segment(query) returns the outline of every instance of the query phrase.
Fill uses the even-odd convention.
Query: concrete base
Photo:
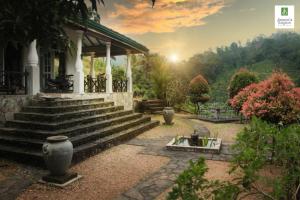
[[[50,175],[50,174],[43,177],[42,178],[39,182],[43,184],[47,184],[49,185],[58,187],[63,188],[67,186],[75,181],[80,179],[83,176],[76,174],[78,173],[67,173],[66,175],[62,176],[56,176]]]

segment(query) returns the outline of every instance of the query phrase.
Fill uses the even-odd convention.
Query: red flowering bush
[[[262,119],[273,123],[277,123],[281,122],[285,124],[289,124],[294,122],[298,119],[300,112],[300,93],[299,88],[295,88],[294,84],[291,80],[286,74],[279,72],[274,72],[268,79],[257,84],[252,84],[248,86],[241,91],[232,99],[230,101],[231,106],[235,109],[241,112],[245,117],[249,118],[255,116],[262,118]]]
[[[233,98],[229,100],[229,104],[238,112],[240,112],[242,109],[243,104],[246,102],[248,97],[250,93],[256,92],[258,89],[259,84],[253,83],[243,89]]]

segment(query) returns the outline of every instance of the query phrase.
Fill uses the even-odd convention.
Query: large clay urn
[[[44,159],[47,167],[50,172],[51,175],[57,176],[61,176],[65,175],[71,163],[73,154],[73,146],[71,142],[69,141],[67,136],[50,136],[52,137],[48,137],[42,148],[43,152]]]
[[[174,123],[172,123],[175,111],[174,110],[172,107],[165,107],[163,110],[163,116],[166,124],[168,125],[172,125]]]

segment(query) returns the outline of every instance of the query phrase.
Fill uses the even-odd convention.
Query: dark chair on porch
[[[73,92],[74,81],[72,79],[73,75],[62,75],[60,76],[59,76],[54,79],[49,78],[47,81],[47,87],[46,91],[49,92],[59,92],[57,93],[66,92]]]

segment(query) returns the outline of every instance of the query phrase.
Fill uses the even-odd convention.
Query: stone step
[[[131,128],[120,132],[115,134],[113,134],[97,140],[91,143],[84,144],[79,146],[74,149],[74,154],[72,162],[76,163],[89,157],[112,146],[119,144],[124,141],[131,139],[145,131],[146,131],[159,125],[159,121],[150,121],[148,122]]]
[[[50,127],[50,131],[53,127],[54,128],[57,130],[84,124],[97,122],[113,118],[118,117],[120,117],[126,115],[131,114],[134,112],[132,110],[128,110],[124,111],[125,110],[121,110],[119,111],[111,112],[98,115],[94,115],[85,117],[68,120],[57,122],[48,123],[41,121],[37,121],[32,123],[34,124],[39,123],[39,125],[41,124]],[[30,122],[32,121],[27,121]],[[1,131],[1,127],[0,129]]]
[[[82,124],[78,124],[75,126],[66,126],[66,128],[58,129],[50,124],[43,123],[42,125],[40,124],[34,123],[36,124],[28,123],[28,124],[31,128],[25,126],[21,128],[19,127],[14,127],[15,128],[14,132],[15,135],[19,135],[26,136],[32,138],[44,138],[55,135],[61,135],[74,136],[72,135],[87,133],[103,127],[109,126],[114,124],[123,122],[127,120],[135,119],[136,118],[140,118],[143,114],[130,112],[128,110],[128,114],[127,112],[121,114],[126,114],[116,117],[114,117],[104,120],[97,121],[92,123]],[[4,128],[0,130],[5,130],[5,128]],[[7,129],[10,130],[12,129]]]
[[[42,98],[40,99],[33,99],[30,104],[30,105],[37,106],[62,106],[75,105],[79,105],[95,103],[104,102],[104,99],[102,98],[95,98],[77,99],[57,98],[56,99],[52,98],[48,100]]]
[[[0,144],[0,155],[2,158],[6,158],[12,160],[14,160],[21,163],[26,163],[33,166],[40,166],[45,168],[45,164],[43,159],[42,150],[40,151],[36,151],[32,149],[28,149],[23,147],[20,147],[12,146],[8,144]]]
[[[137,119],[134,119],[111,126],[107,127],[104,127],[93,132],[91,132],[79,135],[71,136],[67,135],[72,143],[74,147],[90,142],[94,142],[92,141],[103,137],[125,130],[141,124],[144,123],[151,121],[151,117],[141,117]],[[45,142],[46,138],[37,139],[25,137],[15,135],[0,135],[0,144],[8,144],[12,146],[21,147],[23,147],[27,149],[36,149],[36,151],[39,151],[42,147],[43,143]]]
[[[72,163],[78,162],[90,156],[114,145],[116,145],[124,141],[132,138],[139,134],[156,126],[159,124],[159,121],[151,121],[144,123],[122,131],[96,140],[76,147],[74,149],[74,153]],[[45,167],[42,155],[42,151],[30,148],[26,148],[18,146],[12,146],[8,144],[4,144],[0,143],[0,153],[1,157],[5,157],[10,159],[14,159],[19,162],[25,162],[31,165]]]
[[[152,111],[161,111],[165,108],[163,107],[149,107],[148,109]]]
[[[14,116],[17,121],[31,121],[44,122],[51,123],[64,121],[74,119],[76,119],[89,116],[97,115],[110,112],[122,110],[125,108],[122,106],[110,106],[108,107],[102,107],[94,109],[85,110],[81,111],[68,112],[56,114],[37,113],[21,112],[15,114]],[[12,124],[14,124],[14,120],[10,121],[7,121],[8,127]]]
[[[77,111],[87,110],[94,109],[102,107],[105,107],[114,106],[114,102],[98,102],[96,103],[87,104],[75,105],[57,106],[25,106],[22,108],[22,112],[49,114],[55,114],[68,112]]]

